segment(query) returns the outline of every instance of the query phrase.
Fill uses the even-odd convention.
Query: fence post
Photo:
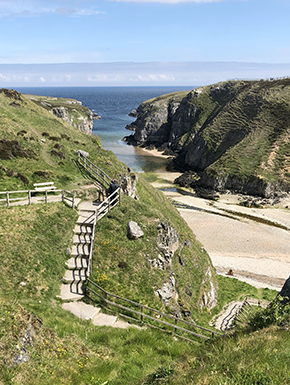
[[[45,203],[47,203],[47,189],[45,192]]]
[[[119,206],[121,203],[121,187],[119,190]]]
[[[7,192],[6,196],[7,194],[7,206],[8,208],[10,204],[9,199],[9,192]]]
[[[107,294],[108,293],[104,292],[104,306],[107,307]]]
[[[141,319],[140,319],[143,324],[143,308],[144,310],[143,305],[141,305]]]
[[[64,203],[64,190],[62,190],[62,203]]]
[[[31,202],[31,190],[29,190],[28,193],[28,203],[30,206]]]
[[[177,325],[178,320],[176,317],[175,319],[175,326],[178,326]],[[174,329],[174,333],[178,332],[177,331],[176,327]]]
[[[75,196],[73,193],[72,202],[72,208],[74,211],[75,201]]]

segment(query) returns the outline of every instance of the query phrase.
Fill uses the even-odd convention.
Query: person
[[[107,195],[110,196],[120,187],[116,180],[114,180],[116,179],[112,180],[107,191]],[[115,194],[111,197],[110,202],[114,202],[114,200],[116,196],[116,194]]]

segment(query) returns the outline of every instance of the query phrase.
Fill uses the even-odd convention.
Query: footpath
[[[81,301],[84,297],[83,285],[89,271],[89,256],[92,251],[94,238],[94,233],[96,222],[95,212],[97,207],[95,203],[91,201],[83,201],[85,202],[76,201],[79,216],[74,229],[73,245],[70,251],[70,257],[66,263],[67,269],[63,278],[63,282],[60,287],[60,296],[57,297],[63,300],[62,308],[72,313],[77,317],[84,320],[91,320],[94,325],[99,326],[107,326],[119,328],[126,328],[133,327],[141,329],[139,326],[130,324],[122,320],[118,319],[118,316],[102,313],[100,308]]]

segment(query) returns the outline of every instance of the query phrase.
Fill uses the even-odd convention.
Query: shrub
[[[276,325],[280,326],[289,323],[290,319],[290,302],[286,302],[280,299],[283,297],[276,297],[276,299],[265,309],[260,310],[252,316],[249,320],[249,325],[252,330],[256,330],[271,326],[272,325]]]

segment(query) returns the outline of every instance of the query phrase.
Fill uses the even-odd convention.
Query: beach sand
[[[170,157],[167,155],[162,155],[163,151],[160,151],[156,149],[150,150],[140,147],[135,146],[134,148],[136,153],[136,154],[146,156],[160,157],[166,159]]]
[[[225,195],[215,202],[192,196],[183,195],[171,189],[170,191],[163,191],[166,196],[178,205],[178,210],[193,232],[198,240],[206,249],[218,274],[227,275],[230,269],[234,272],[232,277],[248,283],[259,288],[267,288],[280,291],[290,272],[290,210],[279,208],[252,209],[237,205],[238,201],[237,196],[230,194]],[[158,174],[159,179],[167,181],[161,183],[155,182],[151,184],[156,188],[171,187],[174,180],[180,173],[165,172]]]

